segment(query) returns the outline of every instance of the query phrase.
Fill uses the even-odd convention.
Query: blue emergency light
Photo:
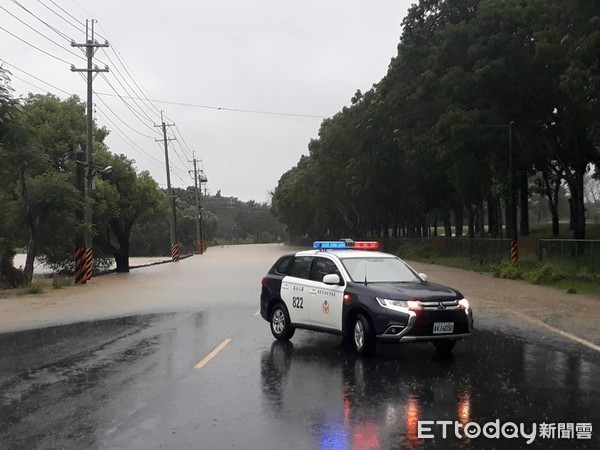
[[[348,239],[349,240],[335,241],[317,241],[313,242],[313,248],[322,250],[329,249],[352,249],[371,250],[375,250],[379,249],[379,243],[375,241],[358,241],[354,242]]]
[[[313,243],[313,248],[318,249],[334,249],[347,248],[348,246],[346,242],[342,241],[316,241],[314,242]]]

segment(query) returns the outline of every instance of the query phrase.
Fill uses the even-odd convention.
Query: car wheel
[[[369,322],[362,314],[358,314],[355,319],[351,333],[354,348],[359,354],[368,355],[374,353],[376,346],[375,336],[373,331]]]
[[[279,303],[274,306],[271,312],[270,321],[270,325],[271,331],[274,337],[279,340],[289,340],[293,335],[296,329],[292,327],[287,311],[284,305]]]
[[[434,341],[433,344],[438,352],[441,353],[450,353],[453,349],[456,344],[456,340],[440,340],[438,341]]]

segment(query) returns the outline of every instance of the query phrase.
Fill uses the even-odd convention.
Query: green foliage
[[[516,176],[525,182],[521,189],[527,189],[527,177],[534,173],[549,181],[540,188],[541,195],[550,195],[553,188],[565,184],[569,190],[574,238],[584,238],[585,223],[582,181],[588,163],[600,163],[599,140],[600,132],[598,59],[600,3],[592,1],[560,0],[422,0],[410,8],[404,21],[398,52],[384,78],[365,93],[359,91],[351,98],[351,105],[322,122],[318,138],[309,143],[307,156],[303,155],[297,165],[282,175],[273,194],[273,211],[293,235],[324,238],[346,236],[401,234],[412,238],[422,235],[422,223],[436,218],[450,227],[451,214],[460,235],[463,211],[474,219],[474,210],[482,214],[486,202],[490,211],[508,203],[508,123],[515,122]],[[468,234],[473,234],[481,225],[471,224]],[[500,226],[498,218],[491,217],[496,223],[496,236]]]
[[[568,274],[564,270],[551,264],[546,263],[534,269],[529,270],[524,274],[524,278],[531,283],[536,284],[552,284],[557,282],[568,277]]]
[[[423,242],[418,244],[411,244],[403,245],[394,252],[396,254],[403,259],[412,260],[410,259],[415,259],[428,261],[435,257],[436,253],[431,243],[427,242]]]
[[[494,276],[499,278],[516,280],[523,279],[524,275],[522,269],[518,265],[514,265],[509,262],[507,262],[494,267],[494,271],[493,272]]]
[[[34,295],[43,293],[43,287],[41,284],[37,283],[32,283],[27,286],[18,290],[17,295]]]
[[[52,287],[55,289],[61,289],[65,287],[71,286],[73,283],[73,277],[55,276],[52,280]]]

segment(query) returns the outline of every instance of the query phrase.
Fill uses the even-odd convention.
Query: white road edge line
[[[227,338],[213,350],[201,361],[193,368],[198,369],[199,369],[203,367],[205,365],[212,359],[231,342],[232,339],[228,338]]]
[[[542,321],[525,315],[517,311],[513,311],[513,313],[532,323],[536,324],[567,338],[585,346],[593,350],[600,352],[600,347],[586,340],[567,332],[549,325]]]

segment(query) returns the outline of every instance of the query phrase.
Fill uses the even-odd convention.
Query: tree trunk
[[[455,218],[455,236],[458,237],[462,237],[463,235],[464,220],[463,209],[461,208],[457,208],[454,210]]]
[[[475,214],[472,205],[467,206],[468,222],[468,237],[470,238],[474,238],[475,236]]]
[[[561,176],[557,173],[554,181],[554,186],[551,186],[550,180],[548,175],[544,170],[542,173],[544,184],[544,190],[548,201],[548,205],[551,216],[552,224],[552,232],[553,236],[559,236],[560,229],[559,228],[558,201],[558,198],[560,187]]]
[[[39,245],[39,218],[33,218],[30,222],[30,239],[28,245],[27,251],[26,262],[23,271],[24,280],[24,284],[27,285],[31,284],[34,269],[34,265],[35,259]]]
[[[451,221],[450,214],[449,212],[445,212],[444,215],[443,219],[444,227],[444,231],[445,237],[452,237]]]
[[[528,184],[528,180],[526,172],[518,177],[519,190],[520,216],[520,236],[529,236],[530,233],[529,228],[529,199]]]
[[[574,239],[585,239],[585,213],[584,190],[584,180],[585,168],[578,167],[575,170],[573,182],[568,186],[571,192],[573,228],[573,233]]]
[[[129,260],[129,246],[125,246],[120,248],[113,253],[116,265],[116,273],[127,273],[130,271]]]
[[[29,285],[32,281],[35,257],[36,257],[39,245],[39,230],[40,216],[35,214],[29,200],[27,185],[25,180],[26,170],[24,165],[20,171],[21,195],[24,207],[25,216],[30,228],[30,237],[27,250],[26,263],[23,272],[23,277],[24,285]]]
[[[488,200],[488,229],[489,233],[492,238],[499,238],[498,210],[498,204],[494,199],[490,198]]]

